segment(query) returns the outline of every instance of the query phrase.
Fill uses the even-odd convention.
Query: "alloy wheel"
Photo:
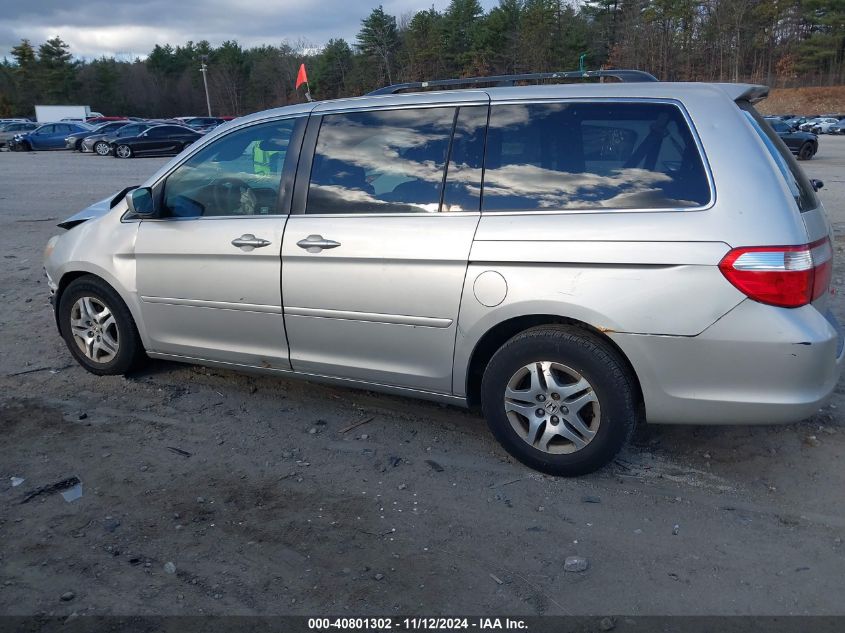
[[[506,386],[504,397],[504,409],[514,431],[529,445],[544,452],[554,454],[569,454],[583,449],[595,436],[601,421],[600,404],[592,385],[578,372],[567,366],[557,362],[543,361],[525,365],[512,375]]]
[[[89,296],[83,296],[76,301],[71,309],[70,315],[71,331],[74,341],[85,356],[94,362],[104,364],[114,359],[119,349],[119,334],[116,320],[110,309],[99,299]]]
[[[126,145],[118,145],[116,149],[116,155],[120,158],[127,158],[131,157],[131,149]]]
[[[103,142],[99,142],[95,144],[94,149],[97,154],[101,156],[105,156],[109,154],[110,149],[107,143]]]

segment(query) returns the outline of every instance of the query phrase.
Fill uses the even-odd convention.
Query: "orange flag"
[[[308,84],[308,80],[304,63],[300,67],[297,76],[295,87],[295,89],[299,89],[299,88],[303,83]]]

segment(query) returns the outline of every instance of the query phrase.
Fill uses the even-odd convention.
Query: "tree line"
[[[390,15],[380,5],[363,18],[355,42],[334,38],[320,48],[306,41],[244,48],[233,40],[214,47],[206,41],[156,45],[147,57],[128,61],[105,57],[78,61],[59,36],[37,45],[23,39],[0,64],[0,116],[32,116],[34,104],[82,103],[104,113],[144,116],[174,116],[204,113],[206,108],[199,63],[206,61],[213,114],[236,115],[302,101],[304,94],[293,89],[299,63],[307,64],[312,95],[319,100],[359,94],[390,83],[454,77],[577,69],[582,54],[588,68],[634,68],[647,70],[663,80],[746,81],[777,86],[836,85],[845,83],[845,0],[581,0],[500,0],[500,4],[486,13],[477,0],[453,0],[442,13],[433,8],[399,16]]]

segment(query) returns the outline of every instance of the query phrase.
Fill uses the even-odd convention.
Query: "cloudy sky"
[[[292,43],[302,38],[319,47],[330,38],[340,36],[352,42],[360,26],[360,21],[381,1],[340,0],[0,0],[0,58],[24,37],[37,44],[57,34],[69,43],[74,56],[88,58],[109,55],[130,58],[147,54],[155,44],[177,44],[205,39],[216,45],[228,39],[235,39],[244,46],[278,43],[285,39]],[[441,10],[448,5],[448,0],[381,0],[386,11],[397,16],[433,6]],[[481,0],[486,10],[499,3],[495,0]]]

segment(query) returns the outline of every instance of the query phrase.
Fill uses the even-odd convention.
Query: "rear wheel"
[[[123,144],[121,144],[116,147],[115,151],[115,155],[119,158],[126,159],[130,158],[134,155],[130,146]]]
[[[798,154],[798,160],[808,160],[812,158],[815,153],[815,149],[813,143],[808,141],[803,144],[800,148]]]
[[[72,355],[89,372],[99,375],[111,375],[127,373],[144,355],[136,327],[130,312],[116,291],[101,280],[92,276],[85,276],[72,281],[62,294],[58,308],[58,315],[60,331]]]
[[[638,417],[634,381],[618,354],[609,344],[584,329],[567,326],[541,326],[518,334],[497,351],[485,370],[482,382],[482,408],[491,431],[512,456],[532,468],[555,475],[575,476],[592,472],[611,461],[631,435]]]

